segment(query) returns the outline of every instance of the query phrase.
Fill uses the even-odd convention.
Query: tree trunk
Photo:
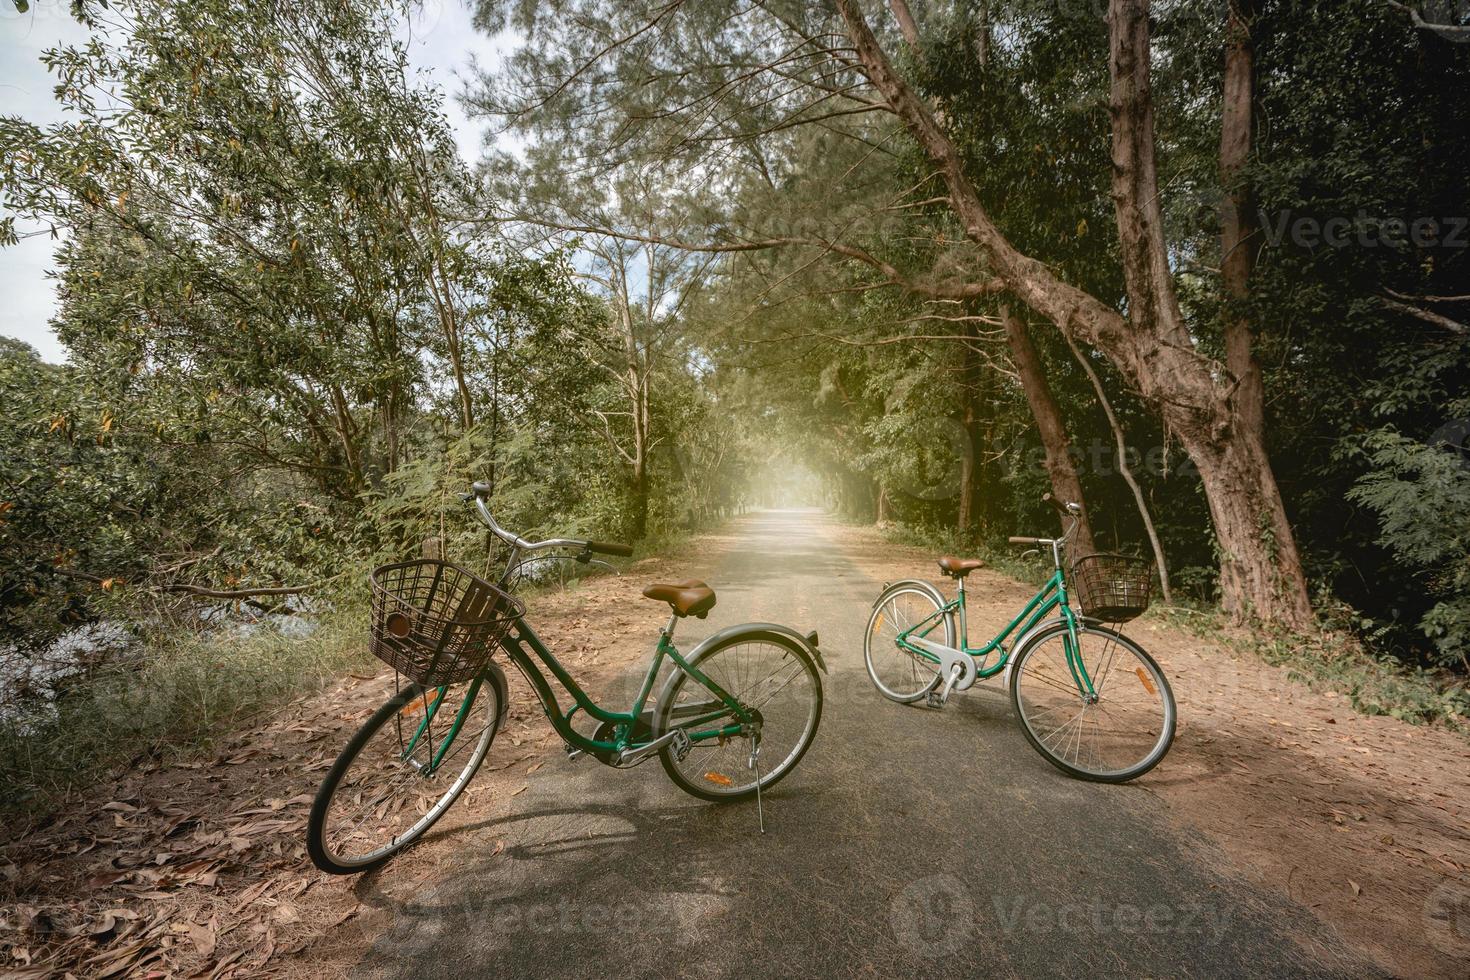
[[[1227,299],[1224,327],[1226,362],[1235,386],[1226,397],[1235,439],[1215,470],[1205,477],[1207,494],[1212,483],[1220,485],[1220,492],[1241,495],[1230,500],[1210,498],[1222,549],[1221,592],[1226,608],[1236,615],[1252,614],[1251,596],[1279,594],[1296,601],[1295,618],[1310,620],[1305,583],[1294,536],[1287,520],[1265,445],[1263,374],[1254,352],[1253,327],[1245,308],[1250,298],[1249,282],[1259,245],[1252,189],[1243,176],[1252,151],[1255,75],[1253,31],[1259,0],[1230,0],[1227,13],[1220,154],[1222,197],[1221,272]],[[1261,547],[1278,553],[1277,569],[1263,568],[1253,555]]]
[[[976,517],[977,482],[978,462],[974,451],[977,423],[973,404],[967,404],[962,422],[965,433],[965,442],[970,450],[961,458],[960,484],[956,518],[956,527],[960,532],[968,534],[974,530],[977,522]]]
[[[340,496],[352,496],[366,484],[366,477],[357,443],[357,427],[352,418],[352,412],[345,393],[340,386],[334,384],[329,388],[336,432],[343,454],[346,469],[350,474],[350,486],[331,488]]]
[[[949,190],[951,209],[1009,291],[1068,335],[1102,351],[1140,395],[1159,410],[1167,427],[1178,436],[1200,472],[1221,543],[1221,582],[1223,606],[1237,616],[1250,614],[1298,628],[1312,623],[1304,575],[1284,506],[1270,470],[1260,431],[1241,430],[1230,392],[1235,386],[1227,368],[1199,353],[1179,311],[1162,235],[1153,144],[1147,0],[1111,0],[1109,9],[1111,98],[1115,211],[1129,301],[1129,317],[1060,278],[1043,263],[1018,251],[994,224],[969,179],[959,153],[930,110],[895,71],[866,22],[857,0],[835,0],[857,60],[867,77],[937,167]],[[1217,499],[1220,493],[1239,493],[1239,498]]]
[[[1219,164],[1223,195],[1221,207],[1221,272],[1227,300],[1224,330],[1227,365],[1236,380],[1235,406],[1243,425],[1264,429],[1264,395],[1262,373],[1254,353],[1252,325],[1244,307],[1250,298],[1249,283],[1259,245],[1257,221],[1251,186],[1243,179],[1252,149],[1255,76],[1253,32],[1258,0],[1230,0],[1227,16],[1221,139]]]
[[[956,525],[962,533],[972,532],[977,524],[977,507],[981,464],[978,442],[979,419],[983,408],[980,397],[982,370],[979,358],[973,345],[976,341],[975,330],[970,322],[963,324],[964,335],[960,375],[963,406],[960,420],[964,431]]]
[[[1201,475],[1220,547],[1220,588],[1223,608],[1237,619],[1255,616],[1297,627],[1310,626],[1312,617],[1305,578],[1295,540],[1266,452],[1259,370],[1252,356],[1248,322],[1238,321],[1227,333],[1229,384],[1223,387],[1199,377],[1201,368],[1159,359],[1160,399],[1166,424],[1178,435]],[[1163,343],[1190,352],[1207,371],[1209,363],[1195,351],[1178,303],[1164,239],[1154,154],[1153,113],[1150,88],[1148,0],[1111,0],[1109,9],[1111,94],[1115,201],[1131,318],[1153,326]],[[1227,56],[1227,105],[1233,102],[1222,138],[1239,168],[1249,147],[1249,107],[1245,107],[1245,133],[1242,146],[1240,101],[1242,68],[1239,57]],[[1230,45],[1234,53],[1245,52],[1243,95],[1249,102],[1251,62],[1250,44],[1240,47],[1237,30]],[[1236,260],[1247,259],[1240,274],[1249,274],[1248,251],[1238,247]],[[1166,396],[1172,390],[1189,392],[1178,404]],[[1232,234],[1240,234],[1242,218],[1236,206]]]
[[[634,467],[632,482],[632,535],[635,540],[642,540],[646,534],[648,520],[649,498],[649,479],[646,465],[639,464]]]
[[[1045,454],[1045,463],[1053,496],[1059,501],[1080,503],[1083,507],[1071,547],[1071,552],[1075,557],[1095,552],[1089,516],[1080,480],[1070,451],[1071,446],[1060,411],[1045,375],[1041,361],[1022,319],[1007,309],[1002,309],[1002,318],[1011,356],[1021,378],[1021,385],[1036,423]]]

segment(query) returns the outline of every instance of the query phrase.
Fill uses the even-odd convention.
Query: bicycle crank
[[[932,690],[928,693],[927,700],[929,706],[933,708],[940,708],[946,705],[949,698],[957,683],[961,680],[964,670],[960,664],[956,663],[951,665],[949,673],[942,691],[938,692]]]

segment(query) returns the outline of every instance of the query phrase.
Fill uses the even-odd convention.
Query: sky
[[[88,33],[68,15],[69,0],[31,0],[27,13],[18,13],[12,0],[0,0],[0,111],[44,125],[64,119],[52,96],[53,79],[39,61],[43,51],[56,45],[84,42]],[[461,90],[461,82],[473,57],[482,65],[493,65],[509,43],[506,38],[488,38],[473,30],[469,8],[462,0],[425,0],[400,35],[408,42],[410,62],[423,77],[452,96]],[[18,245],[0,249],[0,335],[20,339],[37,349],[46,361],[62,362],[67,355],[48,323],[57,305],[53,281],[47,277],[55,244],[47,233],[22,240]],[[484,127],[469,120],[456,100],[451,97],[444,106],[462,155],[471,160],[479,156]],[[42,226],[21,224],[18,230],[22,235]]]

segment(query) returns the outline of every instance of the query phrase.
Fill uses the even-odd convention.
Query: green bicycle
[[[422,836],[462,794],[484,759],[507,710],[506,675],[489,657],[501,648],[530,684],[571,759],[586,755],[614,768],[631,768],[657,755],[675,785],[704,801],[755,799],[763,833],[762,794],[794,770],[815,738],[823,708],[821,673],[827,672],[816,635],[769,623],[749,623],[723,628],[683,655],[672,642],[675,626],[685,616],[704,618],[716,604],[715,591],[696,580],[648,586],[643,596],[668,603],[671,609],[632,707],[625,711],[604,710],[580,687],[524,620],[525,606],[506,589],[528,562],[564,557],[587,563],[593,554],[631,556],[630,546],[565,538],[533,542],[500,528],[487,506],[488,485],[478,483],[462,499],[474,502],[481,522],[510,548],[500,585],[492,585],[458,566],[430,559],[383,566],[373,572],[372,652],[409,680],[367,720],[335,761],[316,795],[307,827],[308,852],[317,869],[334,874],[357,874],[378,867]],[[547,670],[573,700],[564,711],[547,677]],[[654,703],[649,700],[666,658],[673,666]],[[572,727],[578,712],[598,723],[590,735]],[[523,557],[547,550],[572,550],[572,554]]]
[[[1062,559],[1067,541],[1075,531],[1081,508],[1076,503],[1058,504],[1047,497],[1069,523],[1061,538],[1011,537],[1009,542],[1051,549],[1055,573],[1007,626],[980,648],[969,645],[965,600],[965,577],[983,564],[976,559],[939,558],[940,571],[957,581],[957,596],[949,601],[927,581],[907,580],[888,585],[873,606],[863,644],[869,678],[885,697],[904,704],[926,699],[930,707],[942,707],[953,693],[1009,669],[1009,694],[1022,729],[1030,744],[1057,768],[1078,778],[1115,784],[1134,779],[1158,765],[1172,745],[1177,715],[1172,689],[1159,666],[1140,645],[1104,623],[1122,624],[1147,609],[1151,574],[1145,561],[1116,555],[1088,555],[1073,561],[1071,571],[1081,615],[1073,610]]]

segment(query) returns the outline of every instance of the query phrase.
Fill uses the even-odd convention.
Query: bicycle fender
[[[496,721],[497,734],[508,713],[509,707],[509,694],[507,678],[499,664],[491,661],[481,675],[484,681],[491,685],[498,699],[499,707],[498,717]]]
[[[882,592],[872,605],[877,607],[889,593],[900,587],[916,588],[926,593],[941,607],[945,605],[947,601],[940,591],[929,582],[917,579],[907,579],[886,584]]]
[[[708,649],[735,636],[745,636],[750,639],[774,638],[778,637],[795,641],[812,656],[823,673],[829,672],[822,653],[819,648],[819,641],[816,630],[804,635],[787,626],[770,623],[754,622],[729,626],[718,631],[699,643],[684,659],[693,664]]]

